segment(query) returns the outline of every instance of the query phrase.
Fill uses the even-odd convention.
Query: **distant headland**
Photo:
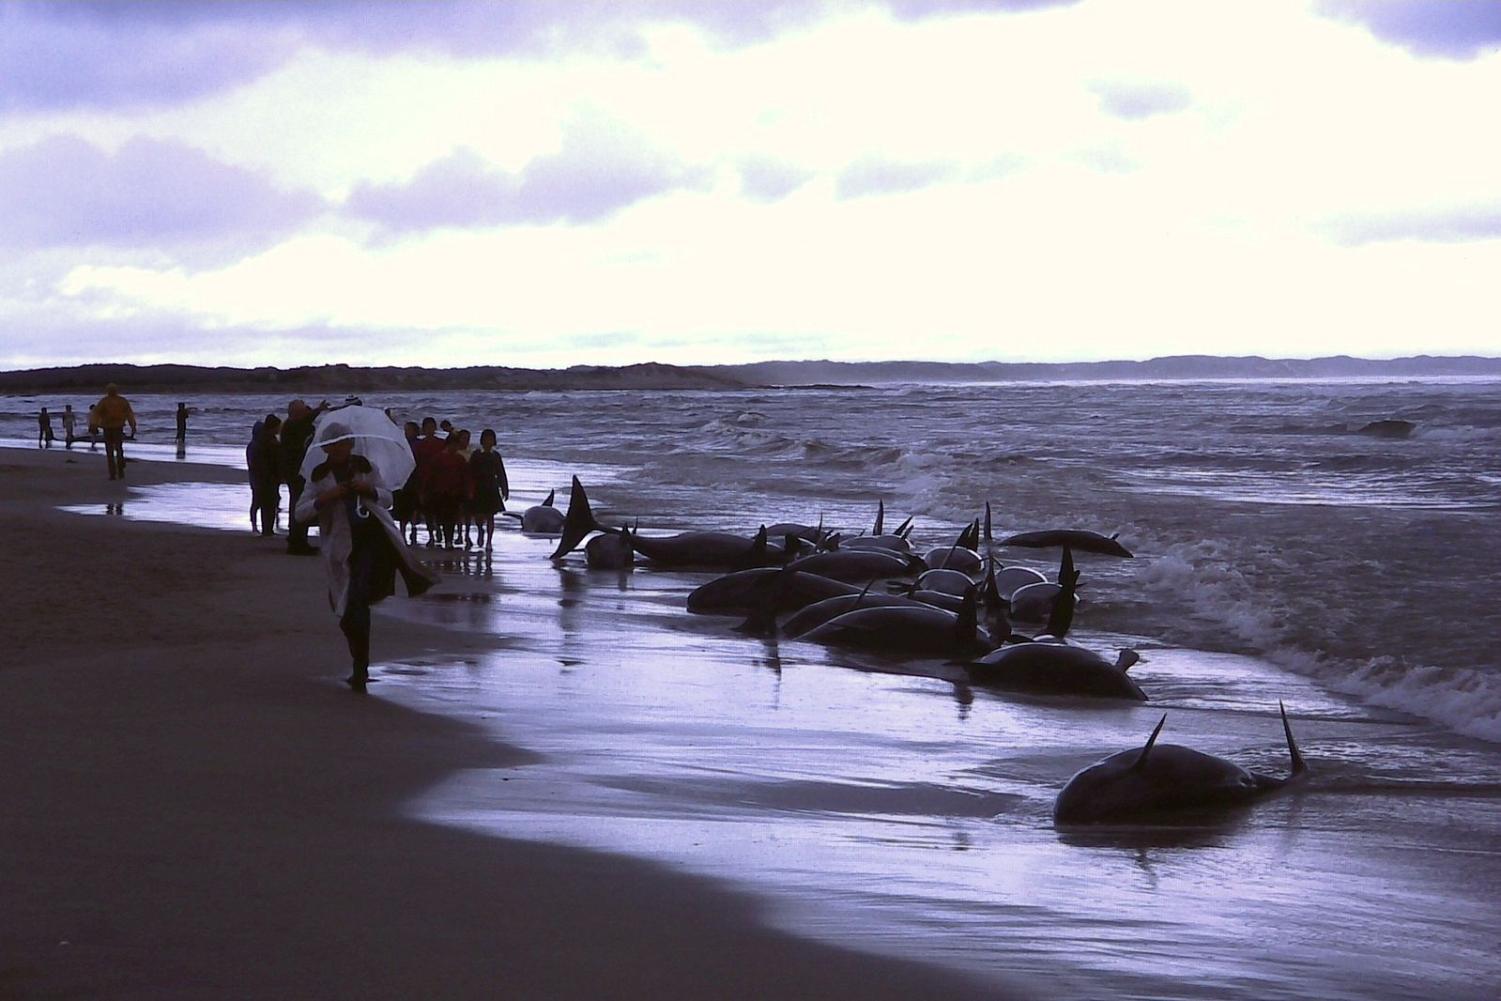
[[[0,372],[0,393],[12,395],[75,389],[95,389],[112,380],[134,392],[185,392],[339,394],[350,392],[472,390],[509,391],[622,390],[726,390],[775,387],[853,387],[897,383],[953,383],[1082,380],[1324,379],[1377,377],[1501,376],[1501,358],[1474,356],[1417,356],[1393,359],[1367,359],[1344,356],[1303,359],[1193,355],[1135,361],[958,363],[915,361],[850,362],[828,361],[775,361],[732,365],[688,366],[648,363],[620,366],[575,366],[563,369],[534,369],[498,366],[443,368],[332,365],[242,368],[181,365],[96,364]]]

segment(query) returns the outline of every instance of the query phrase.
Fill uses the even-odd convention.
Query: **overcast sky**
[[[1501,3],[1457,0],[757,0],[517,0],[505,3],[0,3],[0,368],[113,361],[225,364],[428,364],[716,363],[782,358],[1076,360],[1201,353],[1285,356],[1501,353]]]

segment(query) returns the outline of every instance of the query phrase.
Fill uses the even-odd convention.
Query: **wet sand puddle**
[[[1148,638],[1077,630],[1076,641],[1101,651],[1132,644],[1147,657],[1132,673],[1154,701],[1142,706],[1004,697],[965,685],[961,668],[933,661],[891,662],[736,634],[736,619],[688,616],[682,600],[705,574],[587,571],[577,554],[558,567],[546,559],[556,542],[506,529],[492,554],[423,551],[444,572],[444,584],[425,598],[383,603],[381,617],[411,618],[497,637],[498,652],[462,662],[377,663],[375,694],[474,722],[542,757],[537,765],[460,773],[411,805],[415,815],[488,833],[643,856],[736,883],[764,900],[769,920],[792,931],[876,953],[913,957],[1024,985],[1048,997],[1494,997],[1501,978],[1494,933],[1501,890],[1501,767],[1490,749],[1393,713],[1362,707],[1254,658],[1153,646]],[[1275,700],[1286,699],[1314,776],[1307,786],[1210,827],[1055,833],[1049,820],[1053,797],[1073,772],[1111,752],[1140,744],[1164,710],[1170,714],[1164,738],[1281,774],[1288,765]],[[133,487],[126,508],[154,499],[194,525],[242,518],[243,488],[229,498],[190,484],[171,496]],[[516,466],[517,494],[539,498],[559,475],[542,463],[533,475]]]

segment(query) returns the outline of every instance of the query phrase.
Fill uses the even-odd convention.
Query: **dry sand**
[[[995,994],[944,971],[842,951],[768,929],[750,901],[712,883],[640,861],[465,833],[406,818],[400,805],[459,768],[526,763],[527,753],[484,738],[462,723],[422,714],[345,690],[342,641],[324,600],[321,567],[252,536],[58,512],[56,504],[106,503],[126,491],[104,477],[102,454],[0,450],[0,600],[5,610],[0,696],[0,997],[279,997],[959,997]],[[486,638],[384,619],[377,624],[379,656],[460,655]],[[240,482],[240,472],[208,466],[132,463],[131,482]]]

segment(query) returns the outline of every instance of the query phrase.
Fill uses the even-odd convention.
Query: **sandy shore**
[[[608,855],[471,834],[410,819],[400,807],[460,768],[524,766],[531,756],[465,725],[344,690],[342,643],[324,602],[321,566],[252,536],[58,512],[59,504],[106,504],[126,491],[104,479],[101,454],[0,450],[0,534],[6,559],[0,589],[8,623],[0,682],[0,802],[0,997],[862,997],[994,996],[996,992],[935,969],[847,952],[768,929],[751,902],[712,883],[646,863]],[[380,620],[379,657],[457,656],[491,646],[483,635]],[[133,463],[130,482],[240,482],[241,473],[220,467]]]

